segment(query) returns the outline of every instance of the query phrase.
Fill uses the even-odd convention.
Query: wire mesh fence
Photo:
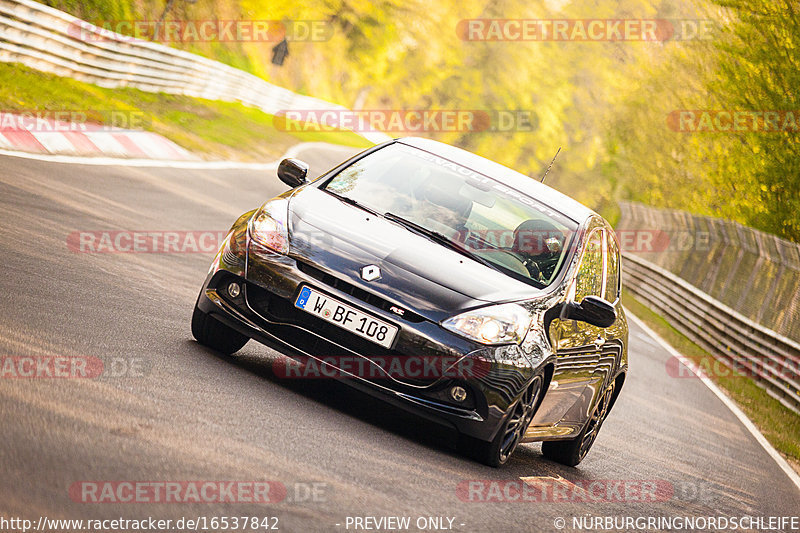
[[[622,202],[618,231],[654,231],[660,234],[651,247],[640,247],[627,251],[672,273],[751,320],[795,341],[800,341],[800,245],[731,221],[696,215],[674,210],[658,209],[635,203]]]

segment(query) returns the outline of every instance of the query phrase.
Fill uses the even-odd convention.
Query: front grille
[[[390,309],[393,307],[399,307],[385,299],[343,280],[305,263],[297,260],[298,268],[304,273],[325,284],[351,296],[359,300],[382,310],[396,314]],[[403,307],[404,315],[396,315],[403,320],[413,323],[419,323],[425,320],[423,317]]]

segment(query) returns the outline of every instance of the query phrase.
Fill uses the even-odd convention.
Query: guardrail
[[[135,39],[98,28],[69,14],[30,0],[0,0],[0,61],[21,63],[29,67],[109,88],[133,87],[144,91],[169,93],[222,101],[237,101],[272,114],[291,109],[346,111],[345,107],[293,92],[271,84],[251,74],[207,58],[151,42]],[[358,132],[372,142],[382,142],[390,138],[383,133]]]
[[[794,411],[800,413],[800,344],[777,333],[753,321],[710,296],[669,271],[630,253],[624,253],[623,285],[640,301],[664,317],[676,329],[715,357],[729,368],[743,372],[784,405]]]

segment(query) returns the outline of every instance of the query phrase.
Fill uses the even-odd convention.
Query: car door
[[[534,421],[534,425],[543,424],[547,421],[560,420],[557,424],[565,436],[580,431],[588,416],[594,397],[601,388],[610,370],[604,354],[606,337],[604,329],[584,322],[570,319],[556,319],[551,323],[550,330],[556,357],[554,374],[548,395]],[[575,278],[568,290],[568,299],[578,302],[589,295],[605,298],[607,285],[607,236],[605,228],[598,224],[588,232],[578,265]]]
[[[617,314],[618,320],[609,327],[602,330],[602,343],[598,370],[602,371],[606,375],[610,373],[616,376],[617,370],[627,362],[626,347],[628,331],[620,298],[621,294],[621,261],[619,244],[615,234],[609,227],[604,230],[605,236],[606,259],[605,276],[605,283],[603,291],[603,298],[615,307]]]

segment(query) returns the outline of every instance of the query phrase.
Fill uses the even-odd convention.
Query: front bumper
[[[337,377],[350,386],[430,420],[453,428],[460,433],[488,441],[494,437],[509,409],[545,361],[532,362],[518,346],[487,347],[462,338],[413,313],[400,317],[390,312],[381,298],[363,294],[344,282],[331,282],[332,277],[288,256],[276,256],[249,260],[246,276],[242,264],[238,264],[228,249],[224,246],[205,282],[198,301],[199,308],[240,332],[294,359],[307,362],[310,358],[324,366],[335,366]],[[295,307],[293,303],[302,285],[310,286],[369,314],[397,325],[400,329],[391,349],[383,348]],[[397,375],[386,372],[375,360],[410,358],[444,358],[454,364],[439,375]],[[451,398],[450,391],[457,384],[468,392],[466,401],[458,402]],[[363,361],[357,373],[336,363],[342,358]],[[242,286],[241,293],[233,299],[226,289],[232,281]]]

